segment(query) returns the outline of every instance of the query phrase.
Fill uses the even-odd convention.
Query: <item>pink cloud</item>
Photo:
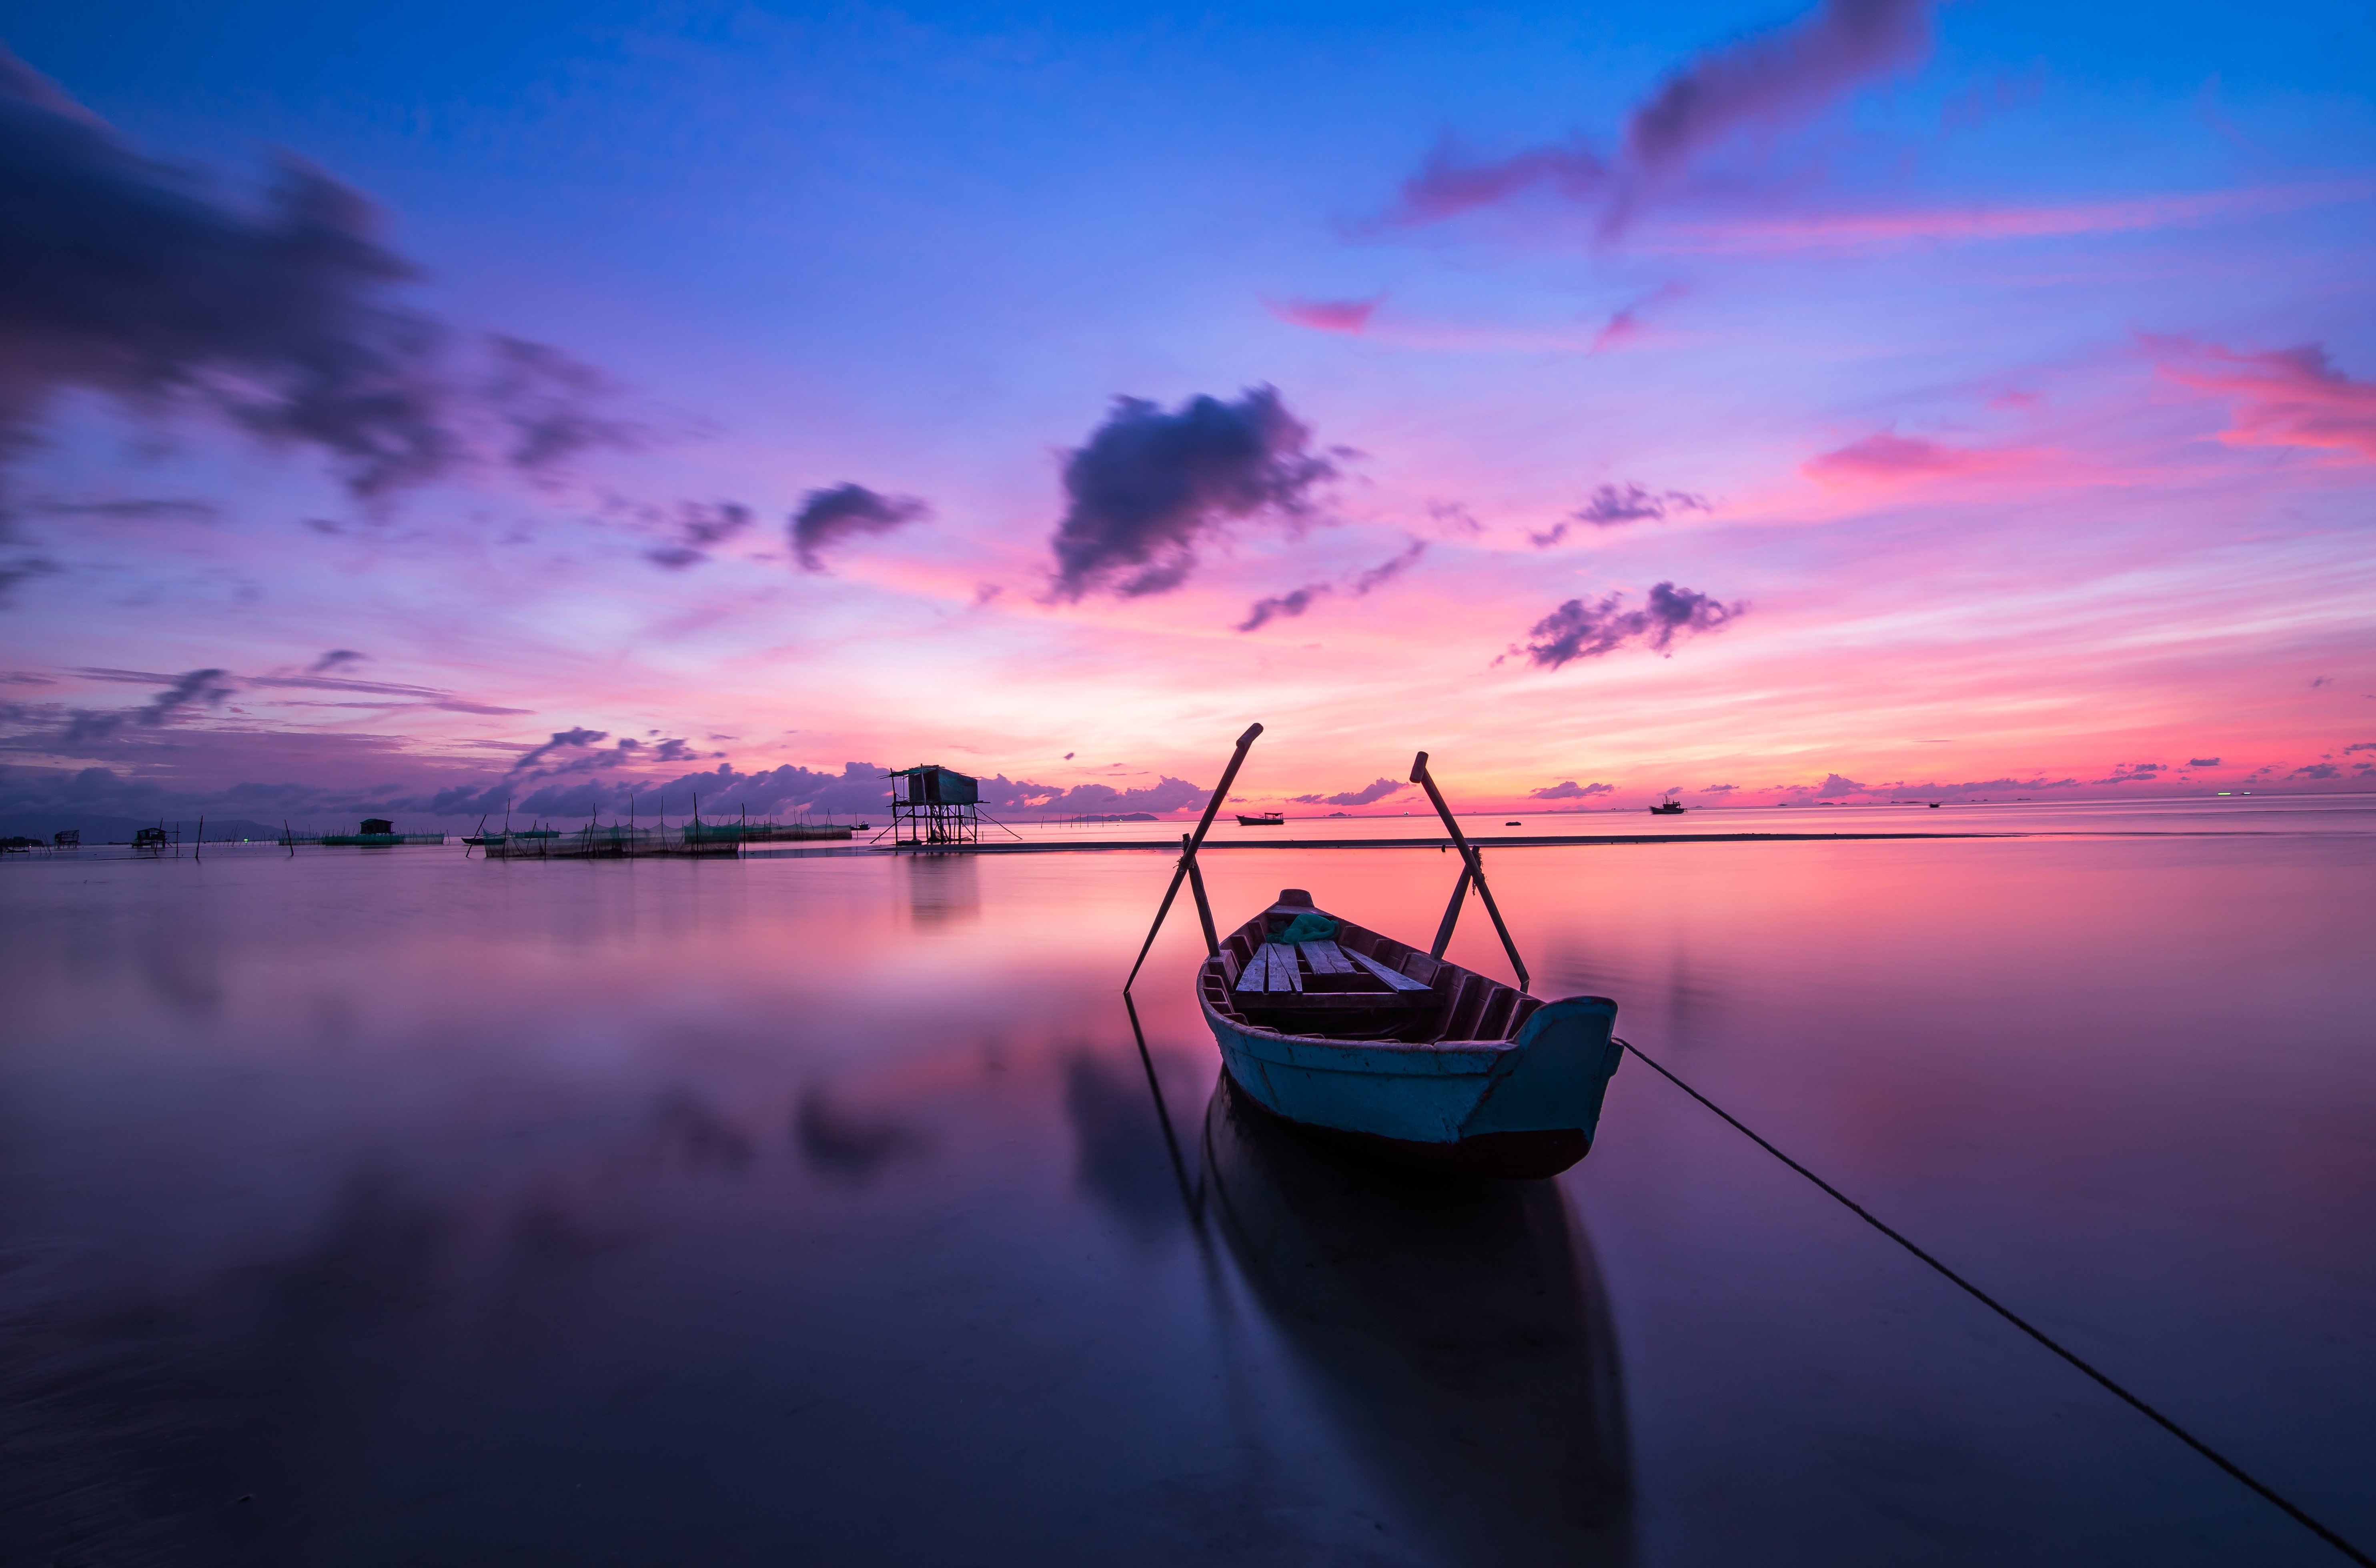
[[[1628,306],[1612,314],[1593,341],[1591,352],[1598,353],[1618,347],[1638,337],[1642,333],[1635,308]]]
[[[1355,335],[1363,332],[1384,296],[1381,294],[1365,300],[1341,301],[1307,301],[1265,302],[1265,308],[1281,320],[1313,329]]]
[[[1817,457],[1802,466],[1803,474],[1825,485],[1905,483],[1939,477],[1997,470],[2026,460],[2031,454],[2013,450],[1960,448],[1936,442],[1882,432]]]
[[[2315,345],[2260,352],[2243,352],[2173,340],[2151,340],[2165,355],[2161,374],[2182,386],[2228,396],[2233,405],[2232,426],[2220,438],[2230,445],[2301,446],[2349,452],[2376,460],[2376,383],[2355,381],[2332,365],[2324,350]]]

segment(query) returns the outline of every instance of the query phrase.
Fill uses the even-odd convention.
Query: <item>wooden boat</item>
[[[1666,815],[1684,814],[1687,808],[1678,801],[1667,800],[1647,808],[1651,814]]]
[[[1196,972],[1197,999],[1231,1080],[1264,1109],[1404,1164],[1448,1171],[1515,1178],[1552,1176],[1584,1158],[1591,1146],[1607,1085],[1622,1052],[1611,1037],[1617,1004],[1604,997],[1578,996],[1550,1002],[1319,909],[1303,889],[1284,889],[1277,901],[1230,933]]]
[[[1283,814],[1276,812],[1251,814],[1238,814],[1237,820],[1241,826],[1283,826],[1285,821]]]
[[[1283,889],[1276,902],[1224,938],[1217,930],[1196,854],[1263,725],[1243,732],[1194,832],[1186,837],[1175,872],[1123,989],[1127,996],[1183,885],[1192,889],[1208,955],[1195,971],[1194,991],[1230,1080],[1265,1111],[1374,1154],[1426,1170],[1517,1178],[1550,1177],[1579,1161],[1590,1149],[1609,1081],[1623,1050],[1611,1035],[1617,1004],[1606,997],[1576,996],[1547,1002],[1531,995],[1529,976],[1488,885],[1479,849],[1469,842],[1418,753],[1409,780],[1424,787],[1462,866],[1432,946],[1425,952],[1319,909],[1305,890]],[[1442,959],[1471,887],[1484,904],[1519,983],[1514,987]]]

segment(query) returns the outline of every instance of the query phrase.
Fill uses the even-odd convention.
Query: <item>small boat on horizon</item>
[[[1666,815],[1683,814],[1687,809],[1681,802],[1669,796],[1648,808],[1651,814]]]
[[[1283,826],[1286,821],[1282,813],[1277,812],[1256,814],[1237,814],[1237,820],[1241,826]]]

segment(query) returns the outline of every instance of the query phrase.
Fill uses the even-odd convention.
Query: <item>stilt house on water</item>
[[[979,780],[936,765],[923,765],[885,775],[892,781],[892,840],[897,845],[973,844],[980,839]]]

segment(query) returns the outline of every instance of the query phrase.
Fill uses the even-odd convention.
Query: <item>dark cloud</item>
[[[139,708],[127,710],[68,709],[64,725],[54,739],[61,746],[71,747],[113,736],[126,727],[157,728],[196,707],[219,708],[234,691],[224,670],[209,668],[190,671],[175,676],[150,675],[131,671],[78,671],[103,679],[163,684],[166,689]]]
[[[26,555],[0,562],[0,606],[10,602],[14,589],[23,583],[59,573],[63,569],[54,562],[38,555]],[[0,432],[0,457],[5,457],[5,432]],[[5,512],[0,512],[0,529],[5,529]],[[0,418],[5,418],[5,412],[0,412]]]
[[[1250,608],[1248,618],[1234,628],[1241,633],[1252,632],[1276,619],[1301,616],[1319,597],[1337,591],[1335,584],[1322,582],[1307,584],[1286,594],[1261,599]],[[1414,540],[1405,550],[1384,563],[1358,573],[1344,584],[1343,591],[1355,599],[1363,598],[1402,575],[1419,561],[1427,549],[1426,541]]]
[[[2143,763],[2137,764],[2117,763],[2111,775],[2104,778],[2087,781],[2092,785],[2113,784],[2139,781],[2155,781],[2165,769],[2166,765],[2158,763]]]
[[[589,747],[608,738],[608,732],[592,731],[582,727],[575,727],[568,731],[552,732],[548,742],[530,750],[517,758],[512,766],[512,771],[517,773],[530,768],[555,751]]]
[[[1815,111],[1861,81],[1918,60],[1930,41],[1926,0],[1827,0],[1792,21],[1702,54],[1668,77],[1653,99],[1634,109],[1627,127],[1624,149],[1630,160],[1647,172],[1671,168],[1748,122],[1785,122]]]
[[[1530,188],[1547,185],[1568,198],[1581,201],[1597,196],[1608,186],[1611,172],[1606,160],[1578,136],[1562,146],[1532,148],[1498,160],[1479,161],[1467,158],[1448,135],[1434,147],[1420,172],[1402,183],[1395,221],[1407,224],[1422,224],[1444,220],[1475,208],[1496,204]]]
[[[754,519],[751,508],[736,503],[721,502],[716,504],[681,503],[670,523],[675,531],[674,542],[644,552],[647,559],[668,569],[679,570],[707,559],[708,549],[748,529]]]
[[[60,517],[94,517],[132,520],[211,521],[220,516],[220,508],[207,503],[179,498],[132,498],[109,501],[77,502],[45,501],[27,504],[21,510],[35,515]]]
[[[1068,454],[1062,475],[1069,507],[1051,542],[1055,560],[1050,596],[1069,602],[1102,588],[1127,597],[1171,591],[1193,572],[1203,538],[1233,520],[1269,511],[1297,520],[1310,513],[1312,489],[1338,471],[1329,460],[1310,451],[1311,430],[1289,413],[1273,387],[1247,388],[1234,403],[1199,395],[1170,412],[1143,398],[1122,397],[1085,445]]]
[[[494,438],[500,461],[538,471],[589,445],[624,444],[625,428],[588,411],[600,378],[557,351],[507,338],[491,340],[491,371],[474,386],[448,370],[449,331],[392,298],[418,271],[381,240],[378,214],[365,196],[303,160],[284,155],[259,207],[234,206],[191,173],[148,159],[13,55],[0,49],[0,458],[24,447],[53,397],[69,387],[102,392],[140,411],[174,405],[209,407],[261,440],[318,450],[360,499],[444,477]]]
[[[1581,136],[1493,160],[1465,158],[1448,139],[1436,146],[1419,172],[1404,183],[1393,221],[1410,225],[1435,221],[1506,200],[1530,189],[1548,188],[1573,201],[1603,201],[1609,220],[1618,221],[1648,184],[1681,172],[1700,152],[1752,124],[1784,125],[1811,116],[1859,84],[1920,59],[1930,41],[1928,0],[1825,0],[1790,21],[1702,53],[1673,72],[1629,114],[1618,154],[1605,158]]]
[[[1462,504],[1449,502],[1430,502],[1427,505],[1428,515],[1445,537],[1465,539],[1477,537],[1484,531],[1484,525],[1473,517]]]
[[[2318,780],[2337,778],[2343,777],[2340,769],[2331,763],[2323,762],[2298,767],[2287,776],[2288,779],[2300,778]]]
[[[1258,600],[1252,606],[1247,619],[1234,627],[1240,634],[1255,631],[1275,619],[1301,616],[1318,597],[1332,590],[1327,583],[1314,583],[1297,588],[1286,594],[1267,597]]]
[[[1328,796],[1312,794],[1292,797],[1297,803],[1352,806],[1367,804],[1408,787],[1408,781],[1382,778],[1357,790]]]
[[[1583,523],[1598,528],[1610,528],[1642,520],[1662,519],[1674,511],[1712,511],[1705,497],[1674,489],[1655,494],[1638,483],[1630,483],[1622,491],[1612,484],[1603,483],[1585,505],[1546,532],[1529,532],[1530,541],[1538,548],[1549,548],[1565,540],[1573,524]]]
[[[2376,752],[2376,742],[2346,744],[2343,749],[2345,755],[2361,752]],[[2217,759],[2212,759],[2215,766]]]
[[[1600,781],[1583,786],[1571,778],[1550,786],[1528,791],[1529,798],[1547,800],[1584,799],[1613,793],[1614,786]]]
[[[318,676],[348,665],[361,662],[369,657],[356,650],[339,648],[327,651],[308,667],[307,674]]]
[[[2216,756],[2209,758],[2190,758],[2187,766],[2192,767],[2215,767],[2221,765],[2221,759]]]
[[[487,339],[491,366],[481,386],[484,402],[496,412],[510,434],[505,456],[516,467],[533,473],[549,473],[581,453],[595,449],[630,449],[643,444],[647,434],[637,425],[601,414],[600,408],[619,390],[605,374],[554,347],[496,333]]]
[[[1356,597],[1363,597],[1397,577],[1417,564],[1427,549],[1426,541],[1414,540],[1403,552],[1376,566],[1369,568],[1359,574],[1349,586],[1349,591]]]
[[[1700,793],[1720,795],[1737,791],[1740,788],[1737,784],[1724,783],[1702,787]]]
[[[1644,609],[1621,611],[1622,594],[1611,594],[1594,603],[1571,599],[1530,628],[1530,641],[1511,652],[1524,652],[1532,665],[1555,670],[1576,659],[1600,657],[1630,643],[1666,654],[1678,636],[1716,630],[1747,612],[1747,602],[1726,605],[1694,590],[1678,588],[1670,582],[1659,582],[1651,589]]]
[[[856,483],[846,482],[838,486],[809,491],[788,522],[790,539],[802,569],[820,573],[826,569],[822,552],[829,547],[853,538],[882,533],[930,516],[928,504],[912,497],[883,495]]]
[[[1824,783],[1812,791],[1814,799],[1833,799],[1869,791],[1869,786],[1834,772],[1828,774]]]

